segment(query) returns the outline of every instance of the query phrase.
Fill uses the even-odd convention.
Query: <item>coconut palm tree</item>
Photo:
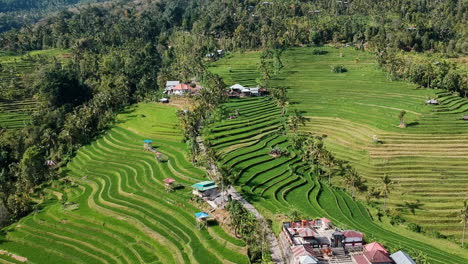
[[[383,195],[384,199],[384,211],[386,211],[387,201],[388,194],[389,194],[392,188],[392,186],[394,183],[386,173],[382,178],[381,183],[381,195]]]
[[[296,110],[294,110],[293,115],[290,117],[289,122],[289,126],[291,130],[295,133],[300,125],[305,126],[305,124],[307,120],[308,119],[304,117],[300,111]]]
[[[468,221],[468,200],[465,200],[463,206],[463,207],[460,213],[460,217],[462,218],[463,227],[462,240],[461,244],[463,248],[464,246],[465,235],[466,229],[466,225]]]
[[[328,183],[331,184],[331,181],[332,175],[336,173],[335,167],[340,164],[339,163],[339,162],[330,151],[326,150],[324,150],[321,158],[320,161],[327,169],[328,179]]]
[[[399,114],[398,119],[399,117],[400,123],[399,127],[404,128],[406,127],[406,123],[404,118],[407,112],[404,110],[402,110]]]

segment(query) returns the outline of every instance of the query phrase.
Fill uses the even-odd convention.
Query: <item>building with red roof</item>
[[[343,245],[346,247],[347,246],[362,246],[364,242],[363,239],[363,234],[360,232],[352,230],[346,230],[342,232],[343,237],[344,237],[343,241]]]
[[[388,254],[388,252],[380,243],[376,242],[373,242],[364,246],[364,251],[368,252],[377,251],[381,251],[385,253],[386,254]]]
[[[362,254],[354,255],[353,254],[352,259],[353,263],[358,264],[394,264],[394,262],[389,257],[387,254],[379,250],[375,250],[373,251],[367,251]]]

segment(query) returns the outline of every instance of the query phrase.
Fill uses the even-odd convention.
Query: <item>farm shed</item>
[[[439,104],[438,100],[434,99],[430,99],[426,101],[426,104],[434,105],[438,105]]]
[[[405,252],[400,250],[400,251],[397,252],[391,255],[390,256],[396,264],[416,264],[416,262]]]
[[[201,197],[208,197],[217,194],[217,186],[214,181],[204,181],[195,184],[191,186],[193,189],[193,194],[198,196]]]
[[[152,143],[153,141],[149,139],[146,139],[142,142],[144,142],[144,149],[146,150],[150,150],[152,147]]]
[[[468,121],[468,115],[466,115],[462,117],[463,120]]]
[[[169,99],[167,98],[161,98],[159,101],[159,102],[164,103],[169,103]]]

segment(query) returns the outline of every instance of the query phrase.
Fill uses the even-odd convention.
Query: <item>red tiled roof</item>
[[[320,220],[325,223],[331,223],[331,221],[329,219],[325,218],[321,218]]]
[[[368,251],[364,253],[364,256],[372,263],[392,263],[392,260],[383,252],[379,250],[375,250],[373,251]]]
[[[370,263],[366,258],[364,255],[353,255],[352,257],[354,261],[353,262],[357,264],[370,264]]]
[[[378,250],[384,252],[386,254],[388,254],[388,252],[380,243],[376,242],[371,242],[373,243],[368,244],[363,247],[366,249],[364,250],[369,252]]]
[[[177,85],[172,89],[175,90],[190,90],[193,88],[187,84],[183,83],[181,83]]]
[[[298,228],[297,231],[299,236],[304,237],[312,237],[316,236],[316,234],[312,229],[308,228]]]
[[[362,239],[363,235],[363,234],[357,231],[351,230],[345,230],[347,231],[343,231],[343,235],[346,237],[361,237]]]
[[[164,182],[167,183],[171,183],[175,182],[175,180],[171,178],[168,178],[164,179]]]

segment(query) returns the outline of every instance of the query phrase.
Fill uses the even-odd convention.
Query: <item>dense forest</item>
[[[408,78],[423,86],[448,89],[467,96],[467,75],[455,65],[445,66],[445,73],[451,72],[449,80],[439,76],[428,84],[423,82],[429,75],[438,72],[405,70],[401,71],[391,65],[414,67],[409,63],[401,64],[406,53],[436,53],[446,57],[465,56],[468,52],[467,21],[468,2],[449,0],[436,1],[420,0],[377,1],[367,0],[331,1],[327,0],[307,1],[290,0],[280,1],[229,0],[223,1],[167,0],[149,1],[111,1],[64,10],[50,16],[38,23],[5,32],[0,35],[0,49],[21,54],[27,51],[54,48],[71,49],[71,58],[67,63],[54,61],[38,70],[24,85],[40,102],[39,110],[32,116],[32,124],[21,130],[2,130],[0,137],[0,199],[14,220],[26,214],[33,208],[30,197],[41,183],[57,177],[56,169],[43,166],[48,159],[63,165],[73,156],[74,151],[104,130],[121,108],[129,104],[158,97],[158,89],[166,80],[175,78],[187,81],[194,77],[206,81],[208,90],[216,100],[222,80],[206,73],[202,60],[206,54],[215,50],[278,49],[292,46],[334,44],[350,45],[377,53],[383,66],[400,78]],[[0,11],[17,11],[34,8],[45,8],[62,4],[72,4],[79,1],[12,1],[0,1]],[[412,78],[420,72],[426,77]],[[401,54],[402,59],[394,58],[395,53]],[[217,105],[208,101],[207,105]]]
[[[98,0],[0,0],[0,33],[15,28],[20,28],[21,26],[33,23],[53,12],[60,10],[79,3],[85,3],[98,2]]]

